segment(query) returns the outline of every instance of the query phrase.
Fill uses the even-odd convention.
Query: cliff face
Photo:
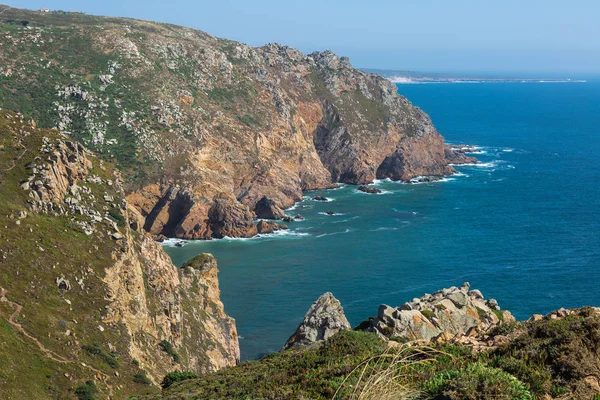
[[[0,38],[3,50],[1,57],[0,106],[28,112],[43,126],[62,128],[107,159],[114,160],[124,173],[129,202],[143,215],[145,229],[153,234],[197,239],[255,235],[256,227],[252,220],[257,202],[266,196],[282,209],[302,199],[302,190],[331,187],[335,182],[365,183],[377,178],[408,180],[418,175],[440,175],[452,173],[447,155],[457,164],[466,157],[445,152],[443,139],[436,131],[427,115],[398,94],[395,86],[383,78],[354,69],[348,59],[327,51],[305,55],[294,49],[276,44],[256,48],[210,36],[203,32],[170,25],[122,19],[89,17],[77,14],[47,15],[2,7]],[[26,87],[27,96],[18,89]],[[43,54],[44,62],[34,54]]]
[[[157,390],[143,383],[145,379],[158,383],[167,372],[183,369],[203,374],[238,363],[239,349],[235,321],[225,314],[219,295],[216,261],[209,254],[203,257],[204,262],[195,268],[176,269],[163,249],[142,231],[143,218],[126,202],[119,172],[95,156],[81,145],[56,130],[37,129],[34,122],[16,113],[0,111],[0,214],[5,221],[0,236],[0,339],[0,362],[8,373],[0,377],[0,392],[3,398],[61,398],[90,379],[102,395],[123,399],[132,394]]]

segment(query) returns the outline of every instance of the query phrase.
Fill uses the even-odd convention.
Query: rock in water
[[[369,194],[379,194],[383,192],[379,189],[371,186],[366,185],[362,185],[358,187],[358,190]]]
[[[514,317],[507,311],[501,311],[496,300],[492,299],[486,301],[478,290],[469,290],[470,284],[464,283],[460,288],[454,287],[443,289],[432,294],[427,294],[395,308],[385,305],[380,306],[377,317],[371,320],[365,330],[376,332],[388,338],[394,336],[405,337],[411,340],[430,340],[442,335],[463,335],[473,328],[485,330],[504,322],[514,321]]]
[[[297,346],[305,346],[328,339],[336,333],[343,329],[352,329],[344,313],[344,311],[339,301],[329,291],[319,297],[312,305],[306,314],[302,322],[298,327],[296,331],[288,340],[282,349],[285,350]]]

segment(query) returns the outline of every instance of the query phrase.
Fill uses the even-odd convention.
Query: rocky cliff
[[[0,361],[5,372],[0,377],[1,398],[66,398],[75,390],[95,390],[105,398],[125,398],[134,393],[152,392],[151,382],[158,383],[169,371],[185,369],[201,374],[236,364],[240,356],[235,321],[226,315],[219,297],[216,261],[210,254],[192,260],[182,269],[177,269],[163,250],[141,228],[143,219],[126,201],[119,171],[58,130],[38,129],[35,122],[13,112],[0,111],[0,213],[4,221],[0,237]]]
[[[427,115],[398,94],[395,86],[383,78],[354,69],[347,58],[325,51],[307,55],[286,46],[271,44],[257,48],[213,37],[203,32],[171,25],[124,19],[91,17],[75,13],[37,13],[0,6],[0,106],[24,112],[44,127],[59,127],[106,159],[115,162],[124,173],[129,202],[144,218],[143,226],[150,234],[195,239],[207,239],[228,236],[253,236],[256,232],[254,218],[257,204],[265,196],[279,208],[286,208],[302,198],[302,190],[332,187],[337,182],[360,184],[379,178],[406,180],[422,175],[444,175],[454,172],[449,164],[467,161],[466,157],[447,148]]]

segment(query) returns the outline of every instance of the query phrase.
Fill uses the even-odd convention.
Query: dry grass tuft
[[[389,348],[383,353],[369,358],[353,369],[346,377],[332,398],[336,399],[341,389],[346,385],[350,387],[355,386],[350,399],[357,400],[411,400],[420,398],[422,393],[411,385],[408,378],[409,371],[417,365],[435,362],[435,355],[446,354],[438,350],[424,346],[414,347],[409,343]],[[353,386],[348,383],[358,374],[358,380]]]

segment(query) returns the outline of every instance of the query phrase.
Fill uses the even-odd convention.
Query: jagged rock
[[[268,233],[272,233],[281,229],[279,225],[277,223],[268,221],[260,220],[257,225],[257,229],[258,233],[263,234]]]
[[[283,218],[285,214],[281,208],[277,206],[275,202],[266,196],[264,196],[256,205],[254,209],[255,214],[258,218],[273,219],[279,219]]]
[[[311,199],[314,201],[327,201],[329,200],[325,197],[321,196],[316,196]]]
[[[374,194],[379,194],[383,192],[379,189],[371,186],[365,185],[360,185],[358,188],[358,190],[365,193]]]
[[[451,287],[413,300],[395,308],[385,305],[380,306],[377,318],[373,319],[364,329],[377,332],[383,336],[388,338],[393,336],[406,337],[411,340],[429,340],[440,337],[444,339],[451,335],[464,335],[471,329],[487,329],[492,326],[505,322],[514,321],[512,315],[506,311],[498,315],[497,302],[490,300],[486,302],[480,292],[475,290],[469,291],[470,285],[466,283],[459,288]],[[447,333],[447,335],[439,336],[443,333]]]
[[[288,339],[282,350],[297,346],[307,346],[327,339],[336,333],[343,329],[352,329],[345,315],[342,307],[339,301],[329,291],[319,297],[311,306],[295,333]]]
[[[212,237],[221,238],[226,236],[233,237],[250,237],[258,234],[257,229],[253,221],[253,216],[247,206],[233,200],[221,197],[215,200],[213,205],[208,212],[209,225],[212,232]]]
[[[293,218],[296,220],[304,220],[305,218],[300,214],[295,214],[297,215]]]

